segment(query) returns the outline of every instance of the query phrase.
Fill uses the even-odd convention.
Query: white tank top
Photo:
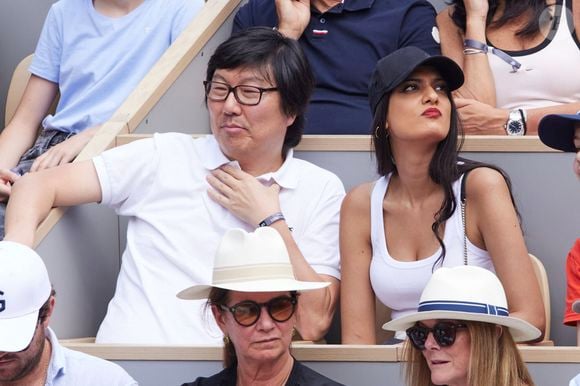
[[[440,248],[432,255],[420,260],[411,262],[404,262],[394,259],[389,253],[386,243],[383,213],[383,202],[391,174],[378,179],[375,184],[371,196],[371,230],[372,258],[370,268],[370,277],[371,285],[375,294],[380,301],[392,310],[391,318],[394,319],[416,311],[419,303],[420,295],[432,274],[434,265],[441,252]],[[446,247],[446,256],[443,263],[445,267],[463,265],[463,242],[464,234],[459,201],[462,176],[453,183],[453,191],[457,205],[456,209],[450,218],[446,221],[443,240]],[[492,262],[488,252],[477,247],[467,239],[468,263],[494,271]],[[438,262],[436,269],[442,265]]]
[[[517,72],[513,72],[511,66],[492,53],[488,52],[488,58],[495,81],[498,108],[511,109],[520,108],[529,109],[571,103],[580,101],[580,44],[573,33],[574,25],[572,18],[571,5],[565,7],[562,0],[558,0],[556,6],[554,27],[548,37],[537,47],[521,51],[504,51],[523,65]]]

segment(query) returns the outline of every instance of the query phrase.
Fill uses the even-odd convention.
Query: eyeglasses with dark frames
[[[467,328],[467,324],[452,322],[442,321],[436,323],[433,328],[429,328],[420,323],[418,323],[406,330],[406,333],[414,347],[420,350],[424,350],[426,341],[430,332],[432,333],[435,340],[440,347],[448,347],[454,344],[456,337],[456,332],[458,329]]]
[[[238,103],[248,106],[254,106],[260,103],[263,93],[273,91],[277,91],[278,87],[264,88],[248,85],[238,85],[233,87],[226,83],[217,81],[204,81],[205,93],[207,98],[212,101],[219,102],[224,101],[228,98],[229,94],[233,92],[235,98]]]
[[[297,295],[293,295],[291,296],[280,296],[263,303],[258,303],[254,301],[248,300],[243,301],[232,306],[220,305],[219,306],[222,310],[231,312],[236,322],[240,325],[246,327],[254,325],[259,319],[261,315],[261,311],[262,307],[265,307],[270,317],[275,321],[280,323],[285,322],[290,319],[296,310],[297,300]]]

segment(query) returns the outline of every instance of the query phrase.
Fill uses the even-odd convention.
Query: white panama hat
[[[0,241],[0,351],[9,352],[15,352],[23,350],[30,344],[37,326],[39,310],[49,298],[51,293],[51,286],[46,267],[39,255],[29,247],[18,243],[7,241]]]
[[[383,329],[397,331],[406,330],[419,321],[434,319],[443,319],[485,322],[508,327],[511,334],[516,342],[532,340],[538,338],[541,334],[540,330],[523,320],[509,316],[506,297],[501,283],[495,274],[483,268],[474,266],[458,266],[453,268],[442,267],[435,271],[423,291],[420,300],[418,311],[391,321],[383,325]]]
[[[283,239],[275,229],[268,227],[261,227],[249,233],[241,229],[232,229],[226,232],[221,241],[215,257],[212,283],[208,285],[194,285],[179,292],[177,296],[182,299],[204,299],[208,297],[210,290],[214,287],[235,291],[246,292],[306,291],[323,288],[331,284],[327,282],[314,282],[298,281],[294,276],[288,253]]]

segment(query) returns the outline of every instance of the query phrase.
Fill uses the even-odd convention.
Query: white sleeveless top
[[[492,53],[488,52],[488,58],[495,82],[498,108],[511,109],[520,108],[529,109],[571,103],[580,101],[580,44],[573,33],[574,27],[571,10],[571,4],[565,7],[562,0],[557,0],[555,15],[557,19],[548,37],[537,47],[521,51],[504,51],[523,65],[517,72],[512,72],[511,66]]]
[[[386,242],[383,212],[383,200],[386,193],[391,174],[378,179],[375,184],[371,196],[371,228],[372,258],[370,268],[370,279],[373,290],[378,299],[392,310],[391,318],[394,319],[416,311],[419,303],[420,296],[432,274],[435,263],[441,252],[440,248],[432,255],[417,261],[409,262],[399,261],[390,256]],[[457,205],[456,209],[450,218],[446,221],[443,240],[446,247],[446,256],[443,262],[445,267],[463,265],[463,242],[464,234],[459,203],[462,176],[453,183],[453,191]],[[494,272],[492,261],[488,252],[477,247],[467,240],[468,261],[470,265],[480,266]],[[441,268],[439,261],[434,269]]]

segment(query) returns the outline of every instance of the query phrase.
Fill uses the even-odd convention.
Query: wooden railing
[[[462,151],[469,152],[508,152],[512,153],[516,152],[558,152],[542,144],[537,136],[524,137],[490,136],[466,136],[463,144]],[[297,146],[296,150],[301,151],[338,151],[342,152],[355,151],[372,151],[371,138],[367,135],[304,135],[301,143]],[[151,134],[119,134],[116,139],[116,146],[120,146],[136,140],[151,137]],[[203,136],[208,134],[192,134],[193,137]]]
[[[66,347],[110,360],[222,360],[222,348],[217,346],[141,346],[96,344],[92,343],[92,338],[62,341]],[[310,344],[293,344],[292,353],[298,360],[305,361],[394,362],[404,361],[402,346],[370,345],[332,345]],[[580,348],[568,346],[518,346],[525,362],[532,363],[580,363]]]

